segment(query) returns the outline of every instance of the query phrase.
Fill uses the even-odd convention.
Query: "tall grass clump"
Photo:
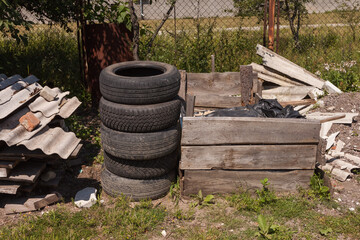
[[[64,30],[60,28],[44,26],[35,27],[28,34],[28,43],[21,42],[19,43],[12,39],[4,38],[0,38],[0,72],[10,76],[15,74],[19,74],[23,77],[33,74],[40,79],[40,84],[52,87],[58,87],[63,91],[70,91],[72,95],[78,96],[81,100],[85,100],[86,94],[81,79],[76,35],[74,32],[68,33]]]

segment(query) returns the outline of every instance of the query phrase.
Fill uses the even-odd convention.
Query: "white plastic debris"
[[[355,211],[355,208],[351,208],[353,207],[349,208],[350,211]]]
[[[166,237],[167,235],[166,231],[164,229],[161,233],[163,237]]]
[[[83,189],[76,194],[75,199],[75,205],[80,208],[88,208],[92,206],[96,203],[97,200],[96,195],[97,191],[96,189],[91,187],[86,187],[88,188]]]

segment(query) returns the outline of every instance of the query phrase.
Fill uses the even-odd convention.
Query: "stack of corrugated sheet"
[[[82,103],[75,97],[71,98],[65,98],[70,92],[62,92],[57,88],[50,89],[47,87],[42,87],[35,76],[30,76],[23,78],[17,74],[8,78],[5,74],[0,74],[0,193],[9,194],[16,194],[21,191],[30,192],[39,182],[40,175],[45,173],[46,166],[54,160],[68,159],[77,155],[81,147],[80,141],[73,132],[67,132],[64,119],[69,117]],[[26,127],[18,121],[25,115],[31,115],[37,122],[36,126],[33,130]],[[46,99],[46,95],[45,88],[53,94],[53,99]],[[54,174],[50,174],[54,181],[59,181],[59,177],[54,178]],[[51,180],[46,183],[51,185]]]

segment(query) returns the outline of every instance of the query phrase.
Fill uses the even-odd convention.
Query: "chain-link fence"
[[[157,60],[171,62],[179,67],[190,71],[203,72],[210,71],[211,54],[216,56],[216,71],[236,71],[240,64],[248,64],[253,61],[260,61],[255,54],[255,47],[257,43],[262,44],[267,37],[264,33],[264,9],[266,1],[260,0],[177,0],[174,8],[170,16],[159,33],[153,49],[147,50],[145,45],[142,57]],[[275,40],[274,49],[279,53],[314,72],[320,70],[325,63],[340,63],[344,61],[359,60],[359,46],[360,0],[282,0],[276,1],[275,34]],[[167,0],[149,1],[138,1],[136,7],[137,13],[143,20],[141,21],[143,28],[152,31],[159,25],[169,9],[172,1]]]

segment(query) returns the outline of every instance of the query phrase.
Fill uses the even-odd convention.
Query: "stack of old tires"
[[[178,122],[181,103],[177,95],[180,85],[180,72],[173,66],[165,63],[146,61],[133,61],[114,64],[102,70],[100,77],[100,90],[103,96],[100,102],[101,136],[104,153],[104,166],[101,176],[103,191],[112,196],[126,195],[136,201],[149,198],[154,199],[164,196],[169,190],[171,183],[175,177],[178,160],[181,130]]]

